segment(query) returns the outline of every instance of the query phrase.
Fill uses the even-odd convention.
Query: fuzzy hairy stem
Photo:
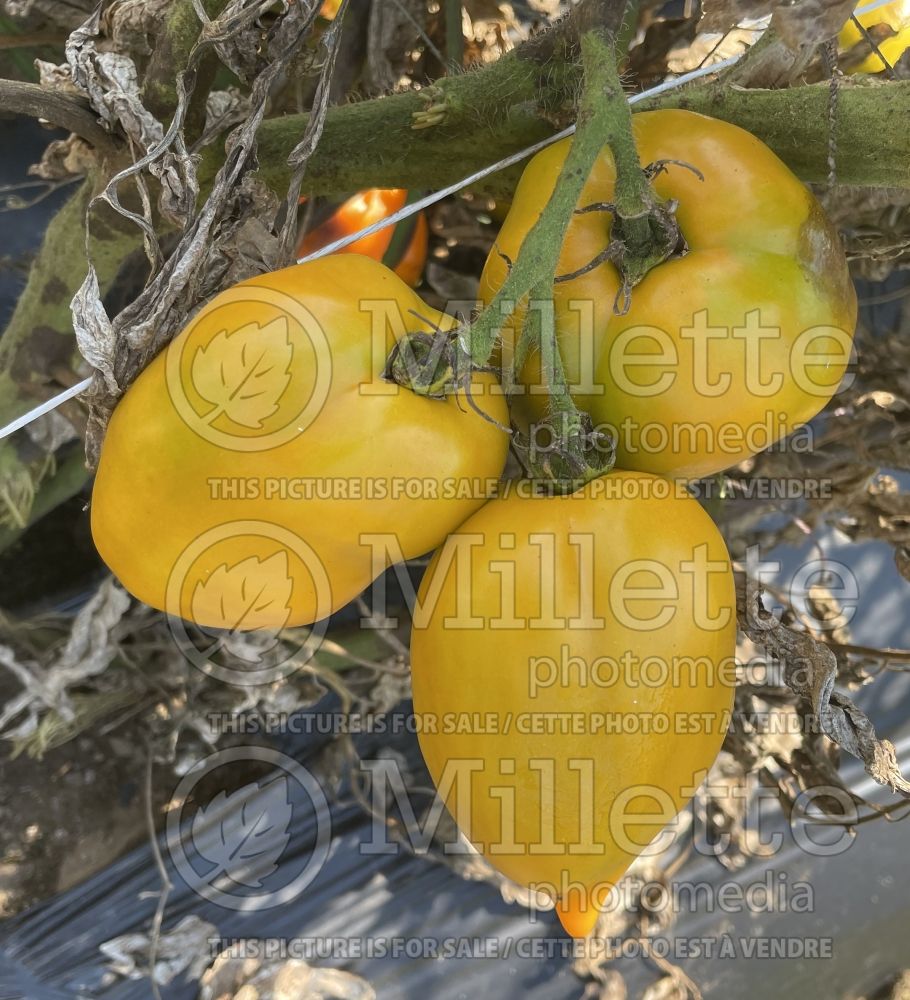
[[[779,90],[736,90],[721,82],[670,92],[639,108],[683,108],[735,123],[760,138],[804,181],[823,183],[828,180],[828,115],[830,86],[828,82]],[[836,121],[837,173],[838,183],[872,187],[910,188],[910,81],[885,82],[872,79],[851,79],[840,84]]]
[[[620,81],[612,48],[601,44],[592,32],[586,64],[595,59],[603,65],[602,75],[605,81],[602,98],[612,108],[605,138],[612,154],[616,171],[614,198],[614,220],[611,236],[615,250],[615,261],[623,279],[623,308],[628,309],[631,290],[654,268],[666,260],[678,247],[680,236],[673,210],[658,198],[642,168],[633,133],[632,114]]]
[[[551,120],[540,107],[563,107],[578,90],[578,71],[567,66],[544,80],[545,92],[535,95],[522,67],[500,73],[495,94],[487,88],[487,68],[445,81],[457,96],[444,120],[433,129],[412,130],[412,115],[426,106],[417,94],[405,93],[330,109],[321,142],[309,164],[304,187],[309,194],[338,194],[373,186],[433,189],[443,186],[552,134],[563,119]],[[722,79],[719,83],[694,84],[638,105],[636,110],[679,106],[740,125],[767,143],[802,180],[819,183],[827,180],[829,84],[822,83],[781,90],[730,89]],[[910,129],[894,125],[910,120],[910,81],[888,82],[852,79],[841,83],[837,115],[838,180],[846,185],[910,188]],[[285,160],[305,129],[306,116],[292,115],[263,122],[260,141],[261,177],[277,192],[284,193],[291,173]],[[212,177],[224,151],[210,146],[203,175]]]
[[[479,317],[459,334],[460,350],[477,366],[486,366],[494,350],[501,326],[521,302],[551,300],[560,252],[577,205],[592,169],[605,144],[615,142],[624,173],[630,175],[637,171],[647,187],[634,146],[629,109],[618,78],[612,37],[606,32],[591,30],[580,40],[585,82],[577,110],[577,129],[550,199],[524,241],[519,255],[500,290]],[[544,322],[543,314],[531,308],[519,334],[518,355],[527,356],[529,337],[539,345],[542,373],[548,392],[551,414],[559,418],[552,426],[557,429],[558,445],[543,465],[526,470],[535,478],[569,482],[576,486],[607,471],[602,454],[591,448],[590,421],[579,411],[568,390],[558,339],[553,322]],[[632,207],[634,180],[627,176],[627,203]],[[645,211],[651,201],[643,194]],[[647,226],[647,215],[637,217]],[[631,161],[624,155],[631,149]]]
[[[427,88],[336,107],[329,111],[319,146],[308,163],[304,190],[311,195],[344,193],[370,186],[434,189],[449,183],[533,142],[543,139],[572,119],[582,79],[579,55],[581,36],[590,28],[601,28],[614,36],[624,28],[624,0],[583,0],[569,15],[487,67],[443,78]],[[260,177],[278,193],[286,191],[291,172],[286,160],[306,128],[308,115],[290,115],[263,122],[259,135]],[[225,157],[221,142],[206,150],[199,174],[203,186],[211,180]],[[390,183],[390,179],[408,176],[407,184]]]
[[[614,110],[607,139],[615,163],[616,177],[614,199],[617,218],[622,220],[624,233],[631,253],[643,253],[647,251],[651,237],[648,214],[653,198],[649,184],[642,168],[632,131],[632,118],[631,109],[626,100],[619,77],[612,60],[608,60],[613,72],[608,72],[606,87],[610,105]]]
[[[492,354],[501,325],[534,288],[546,289],[548,297],[555,279],[558,259],[572,217],[594,164],[606,143],[626,131],[635,165],[638,161],[631,134],[631,121],[626,101],[618,82],[612,46],[599,32],[592,31],[583,39],[582,48],[586,79],[577,114],[577,129],[551,197],[523,242],[521,253],[510,269],[508,276],[494,298],[473,324],[460,335],[462,348],[476,366],[486,366]],[[632,167],[627,160],[624,169]]]
[[[345,193],[370,186],[435,189],[490,164],[504,149],[513,152],[553,133],[553,125],[538,113],[535,99],[540,93],[535,67],[517,60],[450,77],[421,92],[407,92],[330,109],[319,145],[308,163],[304,186],[309,195]],[[291,173],[287,158],[305,131],[308,115],[290,115],[265,121],[259,132],[260,177],[278,193],[285,193]],[[545,92],[554,103],[570,101],[579,82],[574,68],[568,66],[555,72]],[[211,182],[225,155],[220,143],[205,149],[199,175],[203,186]],[[442,110],[434,127],[414,128],[421,115],[438,105]]]

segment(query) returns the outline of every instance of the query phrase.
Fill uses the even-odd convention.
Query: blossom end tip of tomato
[[[590,936],[597,922],[599,911],[593,904],[580,903],[570,899],[557,902],[556,911],[563,928],[568,935],[577,939],[584,939]]]

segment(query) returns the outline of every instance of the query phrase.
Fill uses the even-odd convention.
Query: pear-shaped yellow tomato
[[[129,591],[150,605],[203,626],[234,629],[275,628],[318,621],[353,599],[395,559],[413,558],[436,547],[494,492],[506,457],[507,434],[455,394],[444,399],[420,397],[382,379],[387,353],[405,332],[427,331],[452,322],[432,309],[386,267],[365,257],[349,255],[327,258],[257,277],[224,291],[207,304],[138,378],[115,409],[104,442],[91,505],[92,532],[100,554]],[[473,402],[502,425],[507,419],[503,395],[489,391],[492,377],[478,374],[472,389]]]
[[[880,53],[892,67],[910,46],[910,0],[897,0],[894,2],[885,4],[867,13],[858,15],[858,19],[864,28],[873,33]],[[840,48],[846,52],[864,40],[862,33],[851,18],[845,25],[839,37]],[[857,73],[878,73],[884,71],[885,66],[879,55],[873,51],[864,60],[850,71]]]
[[[668,161],[652,183],[661,199],[678,202],[677,219],[685,243],[680,255],[653,269],[631,293],[631,308],[625,316],[615,314],[620,277],[610,261],[554,286],[555,327],[570,389],[579,407],[589,412],[596,427],[615,434],[618,466],[686,478],[710,475],[737,463],[777,441],[818,413],[837,389],[849,360],[856,317],[856,298],[839,238],[812,195],[766,145],[738,127],[686,111],[670,110],[635,114],[632,125],[643,167]],[[507,269],[553,191],[569,147],[565,140],[536,155],[523,173],[508,216],[484,270],[480,295],[488,303],[505,280]],[[602,152],[579,200],[580,211],[571,221],[557,270],[562,279],[575,274],[597,259],[610,242],[615,171],[610,150]],[[540,354],[534,351],[514,378],[513,414],[520,424],[532,425],[546,413],[548,402],[540,371]],[[503,365],[510,380],[514,340],[524,309],[503,330]]]
[[[411,646],[414,703],[421,749],[434,781],[463,832],[491,863],[514,881],[554,897],[563,926],[573,935],[587,935],[612,885],[690,799],[717,754],[726,729],[735,678],[735,604],[732,573],[724,541],[709,517],[681,486],[645,473],[614,472],[563,498],[540,498],[513,488],[478,511],[436,552],[419,589]]]

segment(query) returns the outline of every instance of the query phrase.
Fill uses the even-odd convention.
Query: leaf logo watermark
[[[194,845],[201,856],[215,866],[206,874],[207,879],[213,883],[225,875],[232,883],[258,889],[263,887],[263,879],[277,871],[279,859],[290,841],[289,829],[293,811],[288,795],[288,776],[280,775],[263,787],[261,783],[253,783],[231,794],[222,791],[207,805],[198,810],[192,820],[191,833]],[[205,840],[199,833],[210,823],[213,813],[221,818],[217,821],[218,837],[214,842]]]
[[[193,620],[204,619],[203,609],[217,608],[220,619],[216,627],[232,632],[254,630],[279,631],[286,626],[291,614],[290,604],[294,580],[289,576],[287,552],[278,552],[264,560],[251,556],[232,566],[221,563],[206,580],[197,582],[193,594],[192,602]],[[282,620],[279,626],[266,626],[262,620],[274,621],[276,613]]]
[[[304,540],[285,527],[260,520],[240,520],[217,525],[197,537],[181,554],[170,573],[166,593],[169,630],[179,651],[200,671],[235,686],[254,687],[275,682],[305,666],[319,649],[324,638],[333,604],[329,576],[317,554]],[[299,609],[301,600],[315,609],[315,624],[305,628],[290,628],[295,605]]]
[[[230,451],[261,452],[289,443],[306,430],[324,408],[332,383],[332,357],[327,335],[316,318],[304,304],[285,292],[258,284],[240,284],[219,294],[166,349],[166,382],[170,398],[182,421],[204,440]],[[237,325],[237,315],[256,318]]]
[[[192,891],[209,901],[232,911],[255,911],[283,905],[303,892],[317,877],[328,856],[331,842],[331,811],[321,785],[309,771],[293,758],[265,746],[242,746],[222,750],[196,763],[179,782],[168,807],[165,839],[167,850],[178,873]],[[217,786],[219,771],[228,781],[242,763],[268,771],[264,776],[236,790]],[[199,787],[210,788],[214,785],[217,789],[206,801],[196,804]],[[298,832],[307,850],[293,847],[293,833]]]
[[[262,429],[265,421],[279,411],[279,402],[290,384],[293,349],[288,337],[288,322],[286,317],[279,317],[262,327],[252,322],[229,335],[225,329],[218,333],[208,345],[197,349],[192,361],[191,374],[193,384],[201,397],[215,405],[205,419],[212,425],[223,413],[233,423],[255,430]]]

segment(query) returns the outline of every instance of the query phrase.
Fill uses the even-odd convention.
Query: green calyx
[[[547,483],[551,492],[571,494],[586,483],[611,471],[615,463],[615,442],[612,436],[594,428],[590,417],[586,412],[562,410],[549,416],[525,432],[516,428],[513,435],[512,447],[528,478]]]
[[[454,336],[448,332],[438,331],[434,333],[417,332],[408,333],[399,340],[389,355],[382,377],[385,381],[393,382],[419,395],[437,399],[442,399],[455,388],[457,381],[457,351]]]

